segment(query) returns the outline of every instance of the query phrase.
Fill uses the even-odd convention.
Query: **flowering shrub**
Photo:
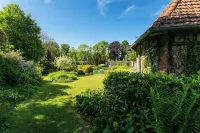
[[[58,69],[60,69],[64,70],[66,67],[71,65],[72,64],[71,59],[70,59],[66,56],[62,56],[55,59],[55,64]]]

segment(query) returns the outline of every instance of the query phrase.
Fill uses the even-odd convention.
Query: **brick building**
[[[188,46],[192,43],[200,43],[200,0],[173,0],[153,24],[140,38],[136,40],[132,47],[137,53],[137,71],[142,72],[147,72],[151,71],[153,66],[157,66],[157,71],[168,73],[181,73],[184,68],[184,61],[181,60],[183,54],[186,55],[189,53],[187,46]],[[153,63],[146,63],[147,58],[149,55],[144,53],[149,49],[146,47],[151,47],[151,44],[156,46],[157,50],[156,53],[159,58]],[[151,60],[151,56],[148,58]],[[149,42],[148,44],[147,46],[147,42]]]

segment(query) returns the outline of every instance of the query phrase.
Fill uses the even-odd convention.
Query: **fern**
[[[181,91],[180,89],[175,91],[173,93],[171,89],[169,89],[157,90],[156,86],[155,85],[153,89],[151,89],[151,93],[153,106],[153,110],[151,115],[149,118],[152,125],[154,129],[157,133],[200,133],[200,107],[198,103],[198,101],[200,98],[200,96],[195,93],[191,90],[190,85],[183,85]]]

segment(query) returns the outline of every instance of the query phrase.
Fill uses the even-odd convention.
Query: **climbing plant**
[[[159,51],[158,47],[159,49],[158,45],[158,41],[156,40],[151,41],[147,40],[146,40],[144,44],[145,44],[145,51],[144,53],[146,57],[146,61],[145,64],[148,65],[148,63],[151,67],[151,71],[154,72],[156,72],[158,69],[158,64],[159,58],[158,49]],[[148,68],[147,65],[146,68]]]
[[[186,51],[188,52],[182,53],[181,60],[181,62],[183,66],[183,73],[187,74],[188,75],[196,73],[199,71],[200,71],[200,43],[193,42],[189,43],[186,47]]]
[[[158,66],[160,59],[160,58],[162,54],[162,50],[165,43],[163,41],[156,39],[152,39],[154,40],[146,40],[144,43],[145,46],[144,51],[145,51],[144,54],[146,57],[146,61],[144,61],[144,65],[146,65],[145,68],[147,68],[149,71],[149,64],[151,69],[150,71],[153,72],[157,72],[158,70]]]

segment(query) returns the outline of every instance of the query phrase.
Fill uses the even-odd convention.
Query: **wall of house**
[[[171,50],[172,61],[171,66],[171,73],[184,73],[188,74],[191,73],[195,73],[200,70],[199,57],[198,53],[200,53],[199,46],[200,48],[200,31],[196,30],[189,30],[185,31],[177,31],[173,33],[173,37],[171,45],[172,45]]]
[[[136,67],[137,72],[148,73],[152,72],[151,71],[151,66],[149,61],[148,60],[146,55],[145,54],[145,44],[143,43],[139,45],[136,49],[137,54],[136,63],[137,64]]]
[[[168,39],[169,41],[168,37],[168,34],[163,34],[160,39],[162,40],[159,42],[163,44],[159,44],[163,46],[161,48],[160,46],[159,55],[159,60],[158,67],[158,71],[166,73],[168,73],[169,68],[168,59],[169,58],[168,53],[168,43],[169,45]]]
[[[155,67],[156,65],[157,70],[161,72],[168,73],[168,34],[162,34],[164,35],[155,36],[151,38],[151,42],[152,41],[158,42],[157,43],[159,49],[157,51],[158,57],[158,61],[154,62]],[[153,69],[151,65],[151,61],[150,60],[148,56],[147,58],[147,53],[146,48],[145,48],[147,44],[146,43],[148,42],[144,42],[136,48],[137,54],[137,71],[140,72],[144,73],[148,73],[152,72]]]

